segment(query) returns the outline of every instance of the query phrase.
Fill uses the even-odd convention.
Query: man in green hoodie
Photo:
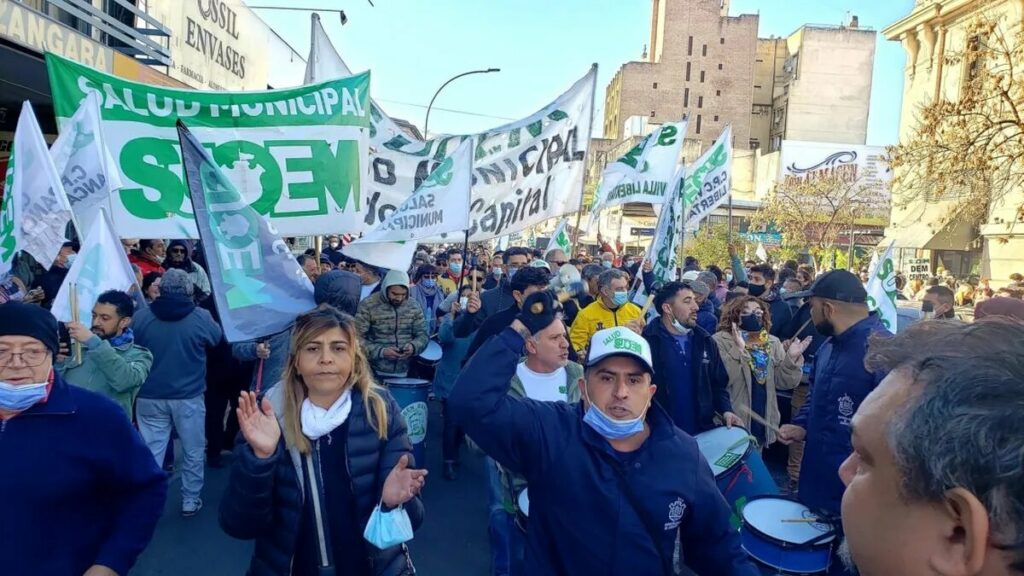
[[[103,395],[119,404],[131,420],[134,399],[149,373],[153,362],[153,357],[149,350],[134,343],[134,335],[130,327],[134,310],[134,303],[131,296],[123,292],[112,290],[100,294],[92,311],[91,329],[81,323],[73,322],[66,324],[71,337],[82,344],[81,362],[77,362],[72,356],[58,356],[57,370],[65,380],[72,384]]]

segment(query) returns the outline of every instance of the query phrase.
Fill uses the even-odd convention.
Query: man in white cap
[[[674,574],[673,551],[678,542],[683,563],[697,573],[721,576],[756,576],[758,572],[741,549],[738,532],[729,525],[730,510],[693,438],[672,425],[670,417],[652,401],[657,387],[651,384],[652,363],[650,348],[644,339],[625,326],[601,330],[592,335],[584,376],[578,382],[583,400],[574,404],[513,398],[508,392],[527,339],[550,325],[557,309],[552,293],[546,291],[529,296],[513,324],[487,342],[466,365],[449,399],[450,409],[479,447],[508,469],[523,476],[529,484],[530,515],[526,539],[525,573],[532,574]]]
[[[381,285],[382,290],[366,298],[360,303],[355,319],[364,343],[367,357],[375,374],[381,379],[391,377],[405,377],[408,373],[410,359],[424,351],[428,343],[428,337],[424,313],[418,302],[409,298],[409,278],[406,272],[392,269],[385,275]]]

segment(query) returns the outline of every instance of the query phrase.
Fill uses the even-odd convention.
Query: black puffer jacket
[[[296,466],[303,462],[297,451],[286,449],[283,436],[276,452],[271,458],[263,460],[257,458],[248,444],[243,441],[236,447],[230,482],[221,503],[220,522],[222,529],[233,538],[256,540],[253,557],[247,575],[252,576],[289,576],[296,548],[303,503],[303,492]],[[353,390],[347,442],[348,463],[352,478],[360,526],[365,526],[374,508],[380,500],[384,481],[403,454],[412,454],[406,426],[396,402],[385,389],[381,391],[388,405],[388,440],[382,441],[367,419],[362,395],[357,390]],[[367,543],[366,548],[370,553],[370,564],[376,576],[397,576],[415,573],[405,545],[379,550]],[[404,505],[415,531],[422,524],[424,509],[420,498],[415,498]],[[267,394],[282,425],[283,386],[278,385]]]

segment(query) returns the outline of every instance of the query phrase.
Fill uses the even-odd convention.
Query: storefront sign
[[[890,185],[892,174],[884,155],[885,147],[873,146],[784,140],[781,147],[779,184],[802,180],[812,180],[816,178],[839,177],[860,187],[858,200],[864,203],[863,217],[888,221],[891,198]]]
[[[908,264],[908,277],[911,279],[927,279],[932,276],[931,267],[931,262],[929,258],[916,258],[907,260]]]
[[[113,57],[113,51],[88,37],[41,14],[10,0],[0,0],[0,37],[32,49],[40,53],[51,52],[102,71],[111,72]]]

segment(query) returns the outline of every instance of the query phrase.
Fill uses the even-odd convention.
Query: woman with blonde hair
[[[255,576],[323,575],[394,576],[415,573],[405,542],[422,522],[424,511],[418,495],[425,482],[426,470],[412,470],[411,446],[399,408],[389,393],[374,382],[353,318],[327,305],[297,317],[283,377],[259,402],[254,393],[242,392],[237,414],[244,441],[237,446],[230,482],[221,505],[220,522],[224,532],[236,538],[257,540],[248,574]]]
[[[788,390],[798,387],[802,378],[803,353],[811,343],[811,337],[790,341],[786,347],[776,336],[770,335],[771,317],[768,305],[760,299],[750,296],[742,296],[729,301],[723,309],[718,330],[712,337],[718,346],[721,358],[729,377],[729,392],[734,412],[744,420],[745,426],[757,440],[762,449],[776,440],[776,434],[770,429],[779,427],[780,416],[776,394],[778,390]],[[769,423],[768,428],[750,416],[751,411]]]

